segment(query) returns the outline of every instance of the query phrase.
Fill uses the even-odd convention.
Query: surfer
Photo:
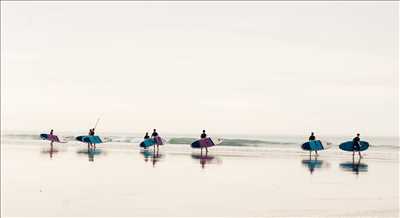
[[[158,136],[158,134],[156,130],[157,129],[153,129],[153,132],[151,136],[154,138]]]
[[[359,157],[362,158],[362,156],[360,152],[360,136],[359,138],[360,134],[358,132],[357,135],[354,139],[353,137],[353,158],[356,150],[357,152],[358,150]]]
[[[91,132],[91,136],[94,136],[95,134],[95,128],[92,128]],[[92,144],[94,148],[94,151],[96,149],[96,145],[97,144],[93,143]]]
[[[145,141],[149,139],[150,137],[148,133],[147,131],[144,137],[144,139]],[[141,143],[143,143],[143,147],[146,151],[148,147],[144,146],[144,141]]]
[[[201,135],[200,136],[201,139],[206,139],[207,137],[207,133],[206,135],[205,130],[203,130]],[[204,146],[206,150],[206,155],[208,153],[208,149],[207,146]],[[201,154],[202,152],[203,146],[201,146]]]
[[[316,138],[313,131],[312,133],[311,131],[311,134],[309,138],[309,141],[313,141],[317,139]],[[315,150],[315,154],[318,155],[317,150]],[[311,155],[311,149],[310,151],[310,157]]]
[[[144,137],[145,140],[150,138],[148,133],[147,131]]]
[[[50,141],[51,148],[52,150],[54,140],[52,139],[54,139],[53,134],[53,130],[52,128],[49,134],[49,139],[51,136],[51,143]]]
[[[94,127],[93,129],[89,129],[89,131],[88,135],[90,136],[94,136],[95,132],[94,131]],[[95,144],[90,143],[92,142],[88,142],[88,149],[93,147],[94,145],[94,149],[95,147],[96,149]]]
[[[158,137],[158,133],[157,133],[156,129],[153,129],[153,132],[151,136],[154,140],[156,143],[154,145],[154,150],[156,146],[157,143],[157,151],[159,148],[159,144],[158,144],[156,139],[154,138]]]

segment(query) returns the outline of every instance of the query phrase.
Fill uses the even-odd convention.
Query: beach
[[[175,217],[186,216],[207,217],[211,216],[238,217],[305,217],[315,216],[323,217],[399,217],[399,204],[398,148],[372,147],[364,153],[365,157],[359,161],[358,155],[353,162],[351,153],[341,151],[336,147],[321,152],[317,159],[297,146],[249,147],[218,146],[212,148],[206,157],[197,150],[190,149],[190,145],[162,145],[158,153],[150,149],[144,152],[136,143],[118,143],[114,142],[98,144],[96,154],[87,153],[87,146],[74,140],[64,144],[54,143],[52,150],[48,141],[20,139],[8,139],[2,136],[1,157],[1,215],[6,217],[17,216],[29,217],[34,216],[164,216]]]

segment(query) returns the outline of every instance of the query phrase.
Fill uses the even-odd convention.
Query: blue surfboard
[[[146,148],[152,146],[156,144],[155,140],[151,138],[147,139],[146,139],[140,143],[140,147]]]
[[[354,151],[353,141],[346,141],[348,142],[341,143],[339,146],[340,149],[346,151],[352,151],[350,152]],[[368,149],[369,147],[369,143],[365,141],[360,141],[360,151],[363,151]],[[359,150],[354,150],[357,151]]]
[[[303,150],[314,151],[323,150],[325,149],[320,140],[311,140],[313,141],[305,142],[304,145],[303,143],[301,147]]]
[[[87,143],[99,144],[102,143],[102,139],[101,141],[100,137],[96,136],[87,135],[85,136],[80,136],[76,137],[76,140]]]

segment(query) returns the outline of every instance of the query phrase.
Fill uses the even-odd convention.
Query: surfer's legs
[[[96,144],[93,144],[94,148],[95,150],[96,148]]]

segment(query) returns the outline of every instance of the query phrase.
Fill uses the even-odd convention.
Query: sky
[[[307,135],[312,131],[322,135],[353,135],[358,132],[370,136],[396,136],[398,132],[398,2],[392,2],[162,2],[62,2],[58,1],[40,2],[25,2],[1,1],[1,131],[48,131],[51,127],[57,131],[87,131],[101,117],[97,130],[101,132],[145,132],[157,127],[159,133],[199,133],[205,128],[209,134],[259,134],[263,135],[284,134]]]

